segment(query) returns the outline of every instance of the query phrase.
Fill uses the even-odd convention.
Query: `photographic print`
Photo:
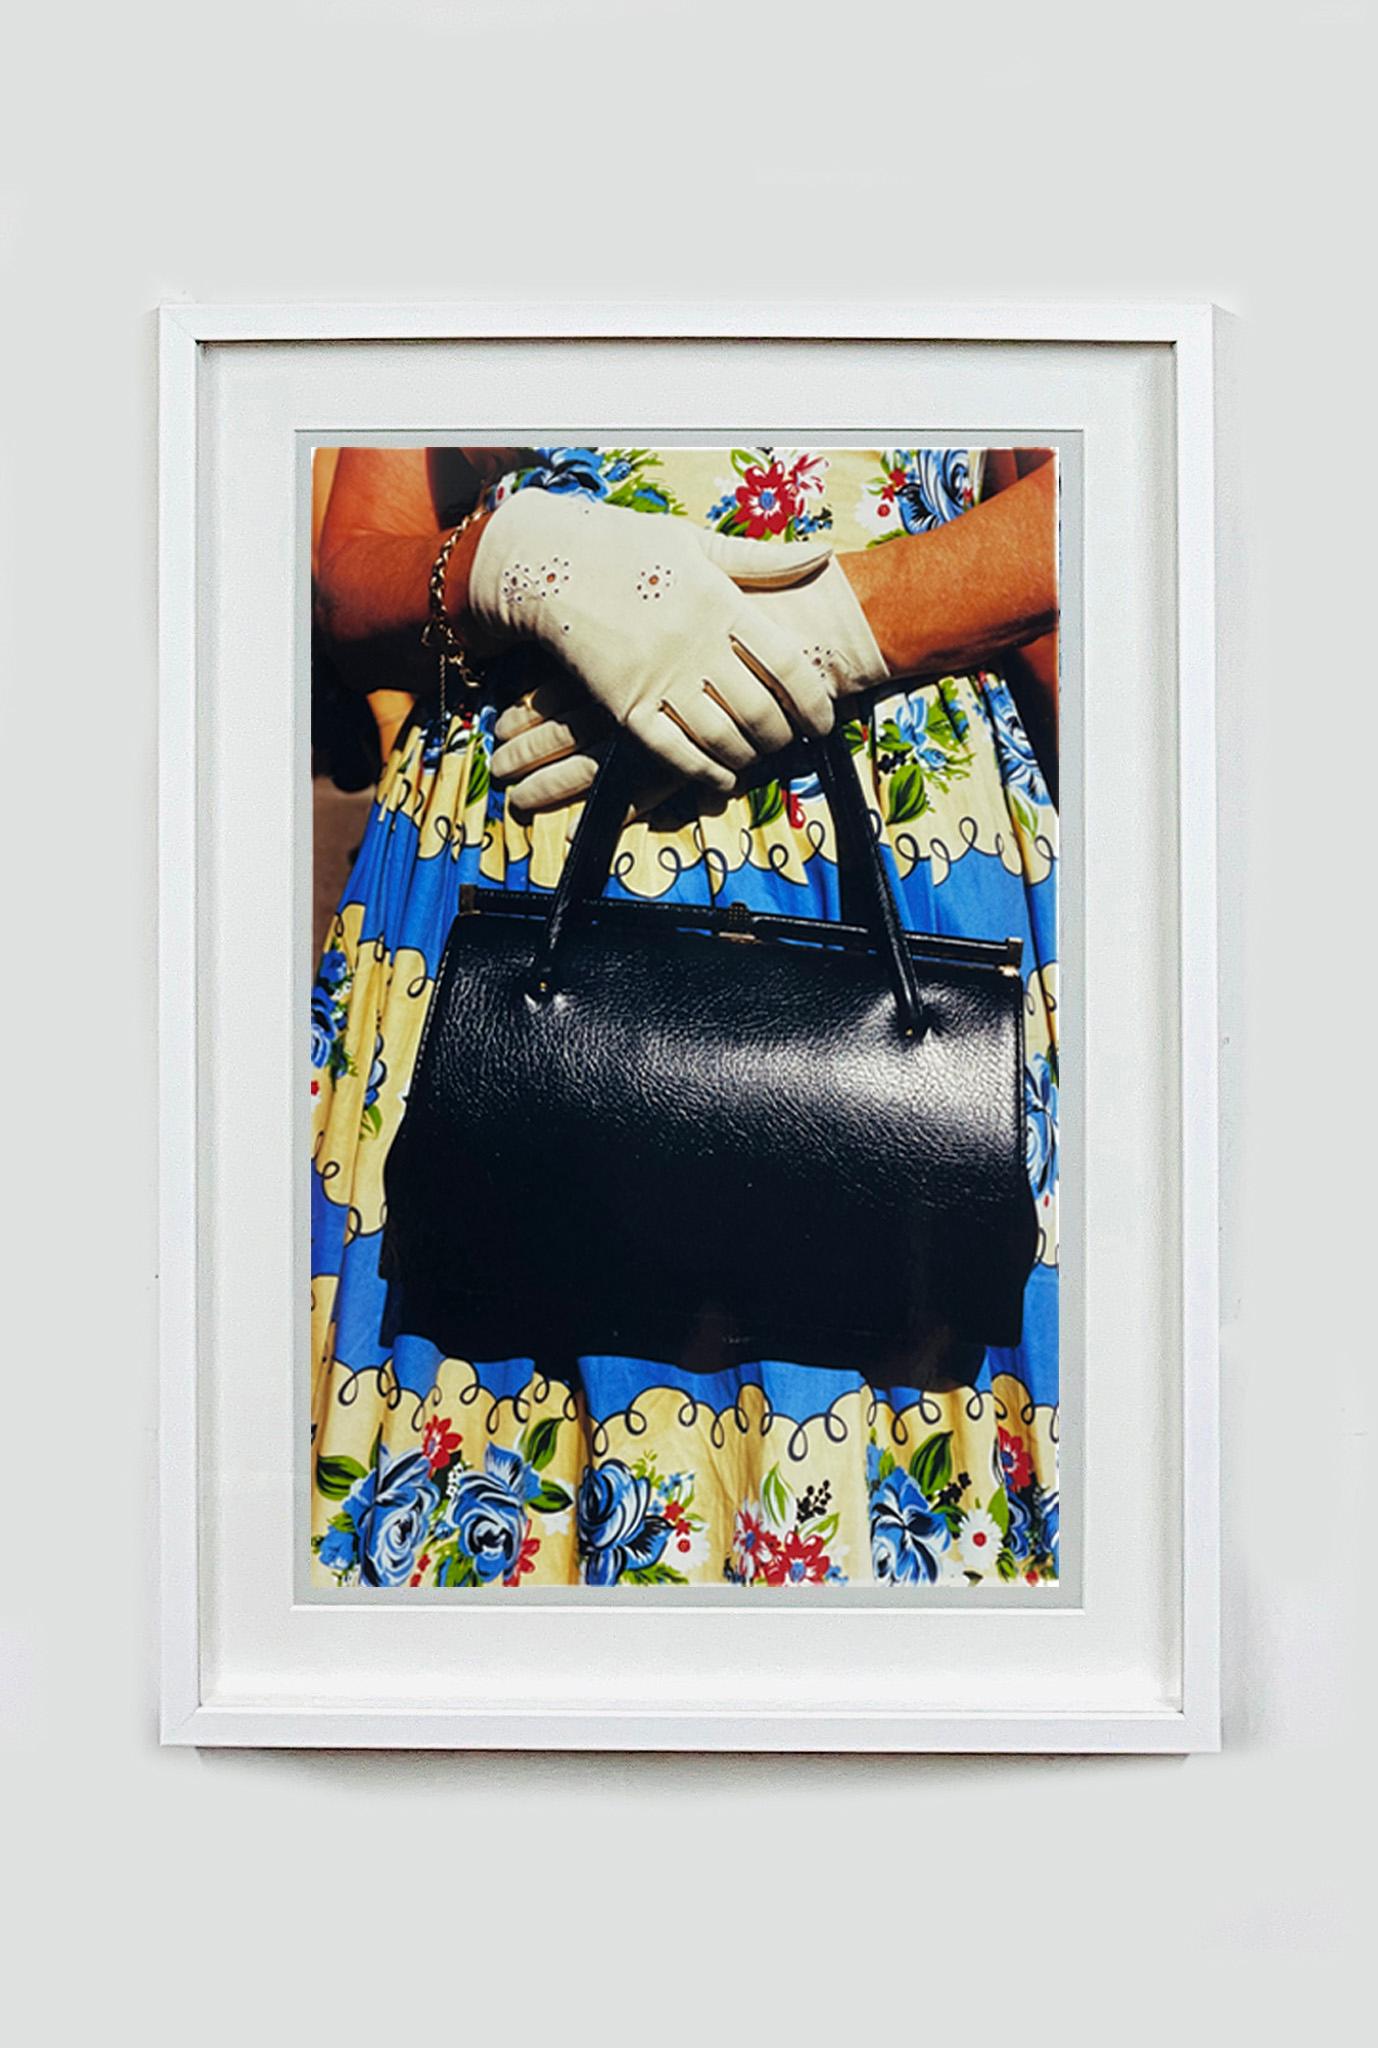
[[[311,1307],[308,1571],[313,1590],[503,1596],[545,1588],[1048,1587],[1058,1583],[1058,460],[1036,447],[458,446],[317,447],[312,482]]]

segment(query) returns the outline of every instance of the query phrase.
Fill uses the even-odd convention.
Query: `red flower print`
[[[676,1552],[687,1556],[693,1548],[693,1527],[690,1521],[687,1505],[674,1496],[667,1499],[662,1510],[665,1519],[668,1523]]]
[[[417,1587],[422,1583],[424,1574],[431,1561],[429,1553],[424,1553],[416,1559],[416,1568],[411,1576],[409,1583],[411,1587]]]
[[[462,1443],[462,1434],[451,1429],[450,1418],[432,1416],[427,1423],[423,1438],[423,1451],[433,1474],[449,1464]]]
[[[802,508],[802,493],[792,473],[788,478],[777,460],[764,467],[755,464],[744,471],[742,484],[736,490],[737,502],[750,538],[760,538],[781,532]]]
[[[789,484],[800,498],[810,492],[821,495],[824,488],[824,474],[827,464],[823,457],[805,454],[798,457],[791,466],[789,473]]]
[[[762,1557],[762,1574],[769,1585],[778,1585],[793,1583],[822,1583],[826,1578],[832,1564],[818,1536],[804,1538],[796,1528],[788,1533],[782,1543],[772,1538],[772,1548]]]
[[[785,791],[785,802],[789,823],[794,830],[802,830],[805,823],[805,813],[801,799],[792,791]]]
[[[744,1505],[736,1515],[733,1539],[734,1560],[746,1583],[765,1575],[766,1560],[779,1547],[775,1535],[765,1528],[758,1516]]]
[[[511,1573],[504,1578],[503,1583],[507,1586],[517,1586],[521,1577],[535,1570],[536,1558],[540,1548],[540,1539],[529,1535],[523,1538],[520,1554]]]
[[[999,1455],[1000,1463],[1007,1489],[1018,1490],[1027,1485],[1032,1475],[1032,1468],[1028,1445],[1023,1438],[1017,1437],[1000,1427],[998,1431]]]

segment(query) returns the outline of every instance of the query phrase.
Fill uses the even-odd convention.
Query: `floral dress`
[[[519,823],[489,781],[494,706],[412,725],[387,760],[355,866],[342,894],[311,996],[312,1204],[311,1577],[318,1587],[473,1589],[592,1585],[1041,1584],[1057,1578],[1057,818],[1006,684],[986,671],[892,692],[848,728],[857,772],[879,825],[906,926],[915,930],[1024,941],[1027,1165],[1041,1230],[1018,1347],[988,1351],[975,1385],[943,1394],[770,1359],[708,1375],[631,1357],[585,1356],[568,1382],[549,1379],[531,1359],[450,1359],[417,1334],[383,1342],[383,1165],[402,1116],[424,1016],[462,882],[547,891],[556,884],[571,824],[568,810]],[[502,479],[490,500],[527,488],[583,493],[657,517],[689,517],[726,532],[787,541],[826,531],[841,550],[882,544],[962,516],[979,488],[980,455],[961,450],[595,449],[542,449],[537,466]],[[836,870],[824,849],[826,808],[815,778],[769,782],[711,812],[660,816],[627,829],[612,892],[647,899],[733,902],[808,918],[837,916]],[[887,1246],[878,1242],[853,1283],[862,1293],[885,1289]]]

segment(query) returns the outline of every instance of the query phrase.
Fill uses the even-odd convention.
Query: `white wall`
[[[5,1850],[16,1898],[0,1919],[35,2007],[18,2039],[46,2043],[123,2021],[135,2039],[445,2039],[720,2038],[1120,2041],[1160,2024],[1181,2039],[1330,2031],[1353,1996],[1367,2009],[1357,1582],[1373,1553],[1363,1399],[1372,1362],[1372,1105],[1345,1078],[1349,1045],[1371,1040],[1372,909],[1349,878],[1372,873],[1372,332],[1369,317],[1373,16],[1362,4],[910,5],[618,0],[240,0],[214,11],[169,0],[75,1],[10,27],[2,153],[3,667],[9,692],[2,1175],[21,1240],[7,1286],[3,1553]],[[153,1742],[154,1168],[154,332],[158,299],[885,295],[1216,297],[1248,320],[1248,640],[1224,711],[1227,1023],[1227,1749],[1200,1761],[797,1761],[160,1754]]]

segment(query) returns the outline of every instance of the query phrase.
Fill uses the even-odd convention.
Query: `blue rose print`
[[[1009,1525],[1006,1541],[1012,1556],[1020,1563],[1050,1559],[1055,1573],[1059,1562],[1060,1500],[1056,1491],[1044,1489],[1034,1481],[1029,1487],[1008,1495]]]
[[[363,1585],[385,1587],[399,1585],[409,1578],[416,1553],[440,1498],[424,1454],[415,1451],[396,1457],[380,1444],[374,1466],[355,1486],[344,1503],[338,1525],[331,1528],[323,1538],[319,1555],[323,1564],[338,1570],[358,1565]]]
[[[477,1578],[484,1583],[509,1575],[517,1562],[526,1525],[525,1511],[510,1490],[484,1472],[465,1472],[457,1482],[450,1506],[450,1520],[461,1549],[472,1560]]]
[[[970,503],[970,477],[966,451],[948,450],[920,450],[911,452],[905,464],[905,481],[896,489],[895,500],[904,530],[909,533],[922,533],[955,519]]]
[[[540,1476],[518,1451],[495,1446],[489,1446],[485,1454],[485,1469],[490,1476],[500,1481],[524,1504],[534,1498],[541,1488]]]
[[[313,1066],[324,1067],[330,1062],[344,1028],[346,1016],[344,1001],[352,978],[346,957],[342,952],[332,949],[322,956],[311,998],[311,1057]]]
[[[913,757],[923,767],[936,772],[948,770],[952,765],[948,742],[961,737],[951,716],[921,691],[896,700],[892,713],[898,731],[913,750]],[[930,714],[942,712],[935,720],[935,732],[929,733]]]
[[[456,1480],[450,1499],[448,1518],[460,1548],[473,1563],[476,1575],[482,1584],[510,1576],[518,1562],[528,1523],[527,1504],[540,1491],[540,1477],[517,1452],[489,1446],[483,1471],[466,1471]]]
[[[321,1564],[337,1572],[350,1570],[358,1563],[358,1530],[351,1520],[347,1527],[331,1526],[321,1541],[318,1554]],[[347,1513],[347,1507],[341,1518]]]
[[[597,499],[612,499],[617,505],[630,505],[641,512],[673,512],[681,510],[659,486],[649,480],[645,470],[658,466],[648,451],[601,450],[587,447],[550,447],[536,449],[537,463],[526,469],[515,472],[506,482],[503,490],[537,488],[557,494],[579,494]]]
[[[578,1541],[586,1583],[599,1586],[614,1585],[628,1569],[641,1569],[657,1563],[665,1550],[671,1528],[667,1518],[651,1510],[652,1490],[648,1479],[634,1475],[624,1462],[612,1458],[600,1466],[587,1465],[579,1485],[576,1509]]]
[[[333,1010],[317,993],[313,992],[311,1008],[311,1060],[314,1067],[323,1068],[328,1061],[334,1036]]]
[[[1050,1559],[1054,1577],[1060,1573],[1060,1495],[1055,1491],[1043,1491],[1041,1497],[1042,1527],[1046,1553]]]
[[[537,449],[540,464],[520,474],[521,488],[534,487],[558,493],[580,492],[597,497],[605,497],[613,480],[605,469],[602,451],[587,447],[552,447]],[[623,462],[621,474],[626,475],[628,466]]]
[[[467,735],[448,714],[443,719],[438,710],[427,723],[422,744],[421,767],[428,771],[436,769],[447,753],[461,751],[467,743]]]
[[[1009,1521],[1006,1542],[1012,1556],[1019,1561],[1024,1561],[1030,1556],[1032,1549],[1033,1516],[1028,1490],[1017,1493],[1012,1491],[1008,1495]]]
[[[898,1467],[876,1486],[871,1496],[870,1517],[873,1571],[876,1581],[890,1583],[936,1582],[940,1557],[951,1541],[946,1519],[932,1508],[915,1480]]]
[[[1055,1182],[1057,1169],[1058,1086],[1052,1065],[1045,1055],[1039,1054],[1026,1066],[1024,1087],[1026,1118],[1026,1165],[1033,1193],[1037,1196],[1049,1191]]]
[[[386,1063],[382,1060],[383,1040],[382,1033],[377,1033],[375,1039],[375,1047],[374,1056],[367,1082],[364,1103],[365,1110],[370,1108],[377,1099],[387,1075]]]
[[[1009,788],[1025,793],[1034,804],[1049,806],[1052,798],[1007,686],[1002,680],[992,676],[986,679],[984,696],[991,718],[992,729],[1003,778]]]

